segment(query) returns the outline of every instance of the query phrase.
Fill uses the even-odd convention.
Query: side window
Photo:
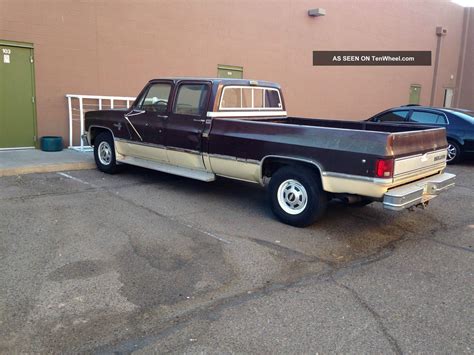
[[[377,117],[376,121],[379,122],[399,122],[404,121],[407,116],[409,111],[408,110],[405,110],[401,111],[394,111],[386,113],[378,117]]]
[[[177,114],[190,115],[201,116],[205,112],[206,108],[207,100],[209,89],[208,85],[204,84],[184,84],[179,87],[175,106],[173,112]]]
[[[420,123],[425,124],[446,124],[446,120],[444,116],[443,115],[431,112],[415,111],[413,111],[411,116],[410,119],[411,121]]]
[[[158,83],[151,86],[148,91],[139,104],[139,108],[149,112],[165,113],[167,110],[168,101],[171,89],[171,84],[163,83]]]

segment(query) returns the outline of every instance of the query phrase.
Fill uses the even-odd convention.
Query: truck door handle
[[[203,123],[205,122],[205,119],[193,119],[194,122],[198,122]]]
[[[165,119],[169,118],[168,117],[168,115],[157,115],[157,117]]]

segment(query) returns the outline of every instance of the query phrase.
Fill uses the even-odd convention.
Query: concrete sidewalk
[[[7,176],[37,173],[54,172],[59,171],[74,170],[91,169],[95,168],[94,158],[92,152],[80,152],[68,149],[58,152],[46,152],[36,149],[27,149],[23,150],[14,150],[0,151],[0,176]]]

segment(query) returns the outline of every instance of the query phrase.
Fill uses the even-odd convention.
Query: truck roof
[[[234,85],[257,86],[263,86],[276,88],[280,89],[280,84],[263,80],[243,79],[222,78],[202,77],[164,77],[162,78],[156,78],[149,81],[150,83],[155,82],[161,80],[169,80],[174,82],[187,81],[201,81],[212,82],[213,84]]]

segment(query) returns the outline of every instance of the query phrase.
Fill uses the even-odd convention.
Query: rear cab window
[[[243,110],[248,111],[283,111],[283,105],[280,92],[279,90],[275,88],[254,86],[237,86],[232,85],[224,87],[221,95],[219,107],[219,111],[239,111]]]

